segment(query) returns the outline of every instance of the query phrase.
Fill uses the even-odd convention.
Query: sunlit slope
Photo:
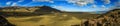
[[[8,7],[0,8],[0,15],[9,16],[35,16],[39,15],[48,14],[59,12],[63,12],[61,11],[56,9],[48,6],[43,6],[31,7],[22,7],[14,6],[10,6],[12,7]]]
[[[41,25],[50,26],[69,26],[79,24],[83,22],[81,21],[86,21],[81,19],[83,19],[90,18],[91,16],[91,18],[99,16],[100,15],[90,14],[79,14],[65,13],[56,13],[54,14],[50,14],[37,16],[33,16],[21,17],[8,17],[7,19],[9,22],[18,26],[43,26]]]
[[[14,8],[16,9],[12,8],[4,8],[0,10],[2,12],[34,12],[36,9],[40,9],[38,8]]]

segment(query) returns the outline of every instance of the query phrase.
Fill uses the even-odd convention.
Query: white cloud
[[[103,5],[100,7],[104,8],[107,7]]]
[[[96,8],[97,6],[96,5],[92,5],[92,8]]]
[[[87,2],[78,2],[75,4],[82,6],[84,6],[88,4]]]
[[[54,1],[49,1],[50,3],[54,3]]]
[[[65,0],[69,3],[71,3],[81,6],[85,6],[85,5],[94,3],[94,0]]]
[[[69,3],[75,3],[79,1],[76,0],[65,0]]]
[[[50,1],[52,0],[33,0],[31,1],[40,2]]]
[[[34,2],[47,2],[54,3],[54,1],[52,0],[31,0]]]
[[[25,0],[20,0],[17,2],[23,2]]]
[[[14,2],[11,6],[17,6],[17,3]]]
[[[110,4],[110,0],[101,0],[106,4]]]
[[[105,5],[101,5],[102,10],[107,10],[106,6]]]
[[[62,11],[65,11],[61,8],[64,8],[64,6],[58,5],[52,5],[54,9],[55,8],[58,9]]]
[[[17,3],[12,1],[8,1],[7,3],[6,1],[6,5],[11,6],[17,6]],[[25,0],[18,0],[18,2],[23,2]]]
[[[55,5],[52,7],[57,8],[63,8],[63,6],[55,6]]]
[[[7,2],[6,5],[9,5],[13,2]]]

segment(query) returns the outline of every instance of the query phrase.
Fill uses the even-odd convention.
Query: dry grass
[[[64,14],[51,14],[38,16],[34,16],[22,17],[8,17],[7,19],[9,22],[18,26],[38,26],[42,25],[49,26],[69,26],[79,24],[83,21],[81,17],[81,19],[77,19],[80,17],[77,17],[74,13],[74,16],[70,14],[62,13]],[[78,15],[78,14],[77,13],[77,15]],[[83,19],[84,19],[84,18],[83,17]]]

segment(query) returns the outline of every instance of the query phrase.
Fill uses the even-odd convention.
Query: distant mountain
[[[13,9],[14,10],[19,9],[23,9],[23,8],[27,10],[29,10],[31,8],[39,8],[34,11],[35,12],[61,12],[61,11],[51,7],[47,6],[38,6],[30,7],[26,7],[14,6],[9,6],[11,7],[7,7],[1,8],[1,10],[5,9],[9,10],[7,9],[12,10]]]
[[[103,14],[109,11],[97,11],[94,13],[99,14]]]
[[[120,9],[114,9],[112,10],[111,10],[107,12],[104,14],[103,13],[103,17],[104,15],[109,16],[111,15],[109,14],[114,15],[114,14],[119,15],[120,13]]]
[[[48,6],[42,6],[43,7],[39,7],[39,9],[37,9],[33,12],[63,12],[61,11],[56,9]]]
[[[29,16],[33,15],[31,16],[36,15],[49,14],[54,13],[59,13],[63,11],[61,11],[56,9],[48,6],[40,6],[28,7],[24,7],[16,6],[13,6],[9,7],[4,7],[0,9],[0,15],[15,16],[17,15],[18,16]]]
[[[27,8],[27,7],[15,6],[6,6],[8,7],[3,7],[3,9],[18,9],[23,8]]]
[[[108,16],[112,16],[110,17],[114,16],[115,17],[120,14],[120,9],[114,9],[112,10],[111,10],[100,16],[101,17]],[[119,15],[118,17],[120,17]]]

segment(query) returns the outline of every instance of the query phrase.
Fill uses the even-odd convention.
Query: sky
[[[0,0],[0,7],[11,6],[24,6],[28,7],[35,6],[44,6],[42,5],[53,7],[51,8],[55,8],[62,11],[67,11],[80,12],[85,12],[98,11],[106,11],[110,10],[115,7],[120,7],[120,0]]]

